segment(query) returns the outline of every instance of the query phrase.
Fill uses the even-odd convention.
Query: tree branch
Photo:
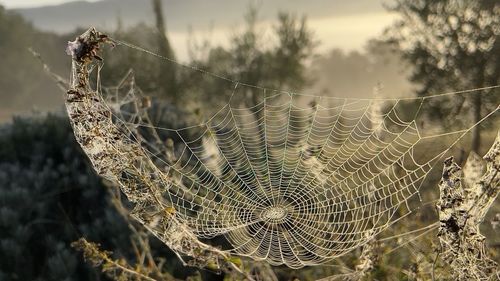
[[[445,160],[443,174],[439,185],[440,193],[440,198],[437,204],[439,219],[441,223],[438,234],[443,258],[450,266],[455,277],[459,280],[489,280],[496,270],[497,266],[496,262],[489,258],[486,249],[485,238],[480,232],[479,228],[485,216],[497,197],[500,189],[500,131],[496,140],[484,158],[486,162],[486,173],[477,181],[467,184],[468,180],[462,181],[462,170],[454,161],[452,156]],[[483,161],[473,157],[469,157],[468,161]]]

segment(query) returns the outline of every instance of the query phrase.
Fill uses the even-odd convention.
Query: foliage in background
[[[230,47],[226,48],[220,47],[211,48],[205,56],[193,56],[192,64],[202,69],[225,76],[234,81],[240,81],[244,83],[273,89],[292,90],[299,91],[311,81],[306,72],[307,63],[312,59],[313,49],[316,43],[311,32],[307,26],[305,17],[301,18],[290,14],[282,13],[278,15],[277,24],[269,35],[272,39],[265,37],[265,32],[257,27],[258,11],[251,6],[245,17],[246,23],[245,29],[232,37]],[[227,101],[235,85],[229,82],[188,70],[184,74],[180,83],[185,86],[190,97],[195,97],[200,100],[199,104],[208,103],[221,105],[221,101]],[[245,102],[249,105],[254,105],[261,101],[264,94],[272,95],[273,93],[264,93],[261,89],[247,89],[246,92],[239,91],[234,95],[235,102]],[[275,38],[277,43],[273,45],[267,43]]]
[[[402,17],[388,31],[388,41],[395,43],[397,49],[401,50],[404,56],[414,67],[410,80],[420,86],[416,93],[421,96],[438,93],[451,92],[460,89],[472,89],[500,85],[500,3],[495,0],[398,0],[392,9]],[[484,115],[497,107],[500,101],[497,94],[483,95],[479,92],[469,98],[462,97],[451,98],[445,103],[434,104],[425,112],[433,118],[440,120],[440,124],[449,127],[453,125],[462,124],[469,126],[478,122]],[[473,130],[471,149],[477,153],[480,145],[480,125]],[[470,114],[470,118],[465,118],[458,120],[454,117],[461,114]]]
[[[70,244],[82,237],[99,242],[104,249],[112,249],[116,258],[124,258],[134,263],[139,261],[132,240],[137,241],[136,235],[119,209],[115,208],[116,196],[110,196],[109,189],[95,173],[76,142],[66,116],[49,115],[45,117],[31,118],[15,118],[11,124],[1,127],[0,134],[0,280],[101,280],[104,276],[94,269],[84,263],[80,255]],[[154,256],[166,258],[165,267],[181,279],[193,272],[185,269],[177,270],[179,262],[167,248],[154,238],[151,242]]]
[[[3,126],[0,138],[0,244],[1,249],[0,276],[12,280],[90,280],[95,278],[96,274],[81,263],[80,259],[69,244],[81,236],[97,239],[109,247],[117,247],[128,240],[128,232],[119,216],[110,208],[102,208],[108,205],[106,191],[99,178],[94,174],[76,143],[66,118],[51,115],[43,119],[24,119],[16,118],[11,125]]]
[[[383,41],[374,39],[368,42],[365,48],[364,52],[355,51],[347,52],[337,49],[333,49],[329,53],[314,57],[310,71],[313,78],[312,89],[313,93],[323,95],[330,96],[356,98],[362,98],[373,97],[374,92],[378,92],[379,96],[388,97],[404,97],[413,95],[410,82],[406,78],[412,70],[412,65],[401,60],[401,52],[392,47]]]

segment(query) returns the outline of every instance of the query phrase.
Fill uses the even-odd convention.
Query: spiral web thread
[[[229,103],[206,121],[198,125],[175,129],[161,128],[163,109],[137,93],[131,74],[116,89],[105,89],[105,103],[115,114],[113,119],[117,127],[129,137],[128,141],[140,144],[158,170],[151,177],[150,182],[160,182],[162,204],[172,208],[178,221],[188,227],[200,239],[216,239],[224,250],[229,253],[266,261],[273,265],[285,265],[292,268],[321,264],[361,246],[392,224],[412,211],[409,203],[434,165],[451,147],[444,148],[425,161],[417,162],[415,148],[423,141],[437,136],[422,137],[414,119],[404,121],[400,112],[404,107],[404,99],[350,99],[319,97],[313,98],[300,94],[277,92],[267,95],[264,89],[262,102],[250,107]],[[237,94],[243,87],[236,84],[232,94]],[[467,130],[452,133],[463,136]],[[148,212],[139,208],[135,212]],[[162,240],[171,238],[159,236]]]

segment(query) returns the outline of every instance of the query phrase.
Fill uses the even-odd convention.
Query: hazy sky
[[[51,5],[72,2],[76,0],[0,0],[0,4],[1,4],[7,8],[11,8],[30,7],[34,7],[38,6]],[[89,2],[96,1],[98,0],[87,0]]]
[[[320,44],[316,47],[315,51],[320,54],[326,53],[333,48],[338,48],[347,51],[356,50],[361,52],[369,39],[375,38],[382,33],[382,31],[396,19],[396,16],[388,13],[370,13],[366,14],[319,18],[308,18],[307,25],[313,32],[315,39],[319,40]],[[210,42],[227,47],[230,43],[230,34],[238,34],[237,29],[241,32],[244,28],[224,27],[216,28],[209,32],[202,31],[191,34],[187,32],[168,32],[171,43],[179,59],[186,60],[188,56],[186,45],[191,35],[196,39],[209,39]],[[263,21],[258,26],[262,37],[270,39],[263,42],[273,42],[273,38],[269,38],[272,27],[275,22],[271,21]]]
[[[358,13],[332,16],[328,17],[309,17],[308,22],[309,28],[314,31],[315,37],[320,43],[315,50],[319,53],[323,53],[327,52],[333,48],[339,48],[347,51],[354,50],[362,50],[368,40],[381,34],[382,30],[389,25],[393,21],[395,17],[385,11],[374,11],[366,13]],[[169,30],[169,35],[173,46],[179,59],[184,60],[188,59],[188,50],[186,43],[194,35],[194,39],[202,40],[207,38],[211,42],[215,42],[219,45],[227,46],[230,42],[229,35],[234,34],[238,30],[237,25],[225,26],[221,25],[215,26],[209,32],[199,27],[194,29],[194,34],[188,33],[188,25],[186,22],[186,28],[181,30]],[[77,0],[0,0],[0,3],[8,8],[33,7],[37,6],[52,5],[76,1]],[[270,31],[275,21],[264,21],[259,24],[262,31]],[[107,26],[97,21],[93,24],[99,26]],[[105,21],[116,21],[111,18],[104,18]],[[95,2],[99,0],[85,0],[89,2]]]

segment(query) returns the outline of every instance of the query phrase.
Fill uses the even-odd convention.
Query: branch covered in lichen
[[[440,193],[440,198],[437,204],[440,223],[438,235],[441,247],[441,255],[445,262],[451,267],[454,276],[459,280],[491,280],[497,271],[497,265],[488,255],[485,243],[485,238],[480,232],[479,228],[486,214],[497,197],[500,189],[500,132],[495,142],[484,158],[486,162],[486,173],[481,177],[477,177],[478,172],[466,173],[466,179],[462,180],[462,170],[454,161],[452,157],[445,160],[442,178],[439,185]],[[481,161],[478,157],[471,156],[466,167],[482,167],[482,164],[476,162]]]
[[[216,248],[199,241],[191,229],[182,223],[179,219],[175,209],[165,198],[164,193],[174,184],[170,178],[159,170],[138,143],[129,140],[130,133],[124,125],[113,122],[113,113],[106,105],[99,93],[90,86],[90,70],[95,62],[103,60],[98,54],[102,44],[112,43],[107,36],[91,28],[72,42],[68,43],[67,53],[72,57],[72,74],[70,88],[67,92],[66,106],[76,139],[89,158],[98,174],[107,179],[119,185],[121,189],[135,205],[131,215],[180,256],[190,257],[189,265],[200,267],[208,267],[213,270],[222,271],[239,269],[233,258]]]

